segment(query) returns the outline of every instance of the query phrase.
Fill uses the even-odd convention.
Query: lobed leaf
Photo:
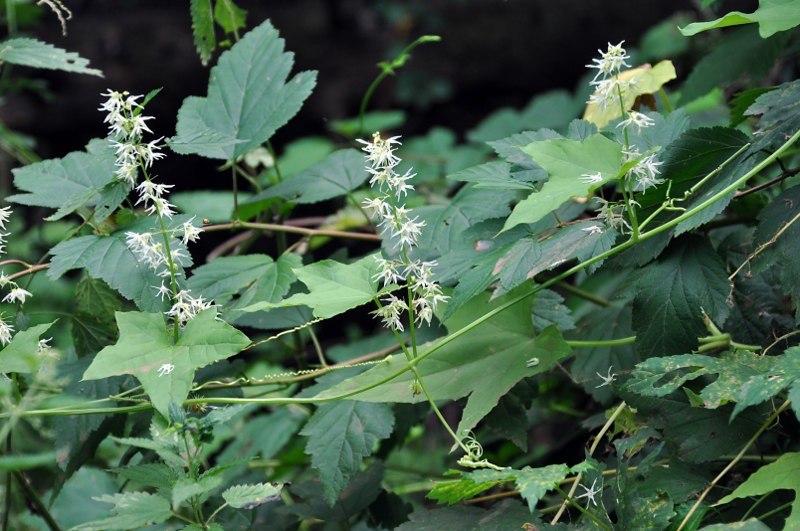
[[[678,29],[685,36],[692,36],[706,30],[744,24],[757,23],[760,37],[765,39],[778,32],[788,30],[800,24],[800,13],[797,8],[797,2],[793,0],[759,0],[759,7],[752,13],[743,13],[739,11],[733,11],[713,21],[692,23]]]
[[[151,524],[157,524],[165,521],[172,517],[169,501],[159,495],[142,492],[128,492],[112,495],[107,494],[93,499],[115,505],[112,509],[114,516],[79,525],[75,529],[99,530],[114,529],[130,529]]]
[[[211,0],[191,0],[190,5],[190,13],[192,21],[192,29],[194,37],[194,43],[201,60],[203,66],[207,65],[216,46],[216,40],[214,32],[214,21]]]
[[[196,154],[213,159],[232,160],[243,155],[269,139],[275,131],[296,114],[316,83],[316,72],[301,72],[286,82],[293,63],[293,54],[284,52],[284,42],[268,20],[250,31],[229,50],[222,54],[217,65],[212,69],[206,98],[188,97],[179,110],[175,136],[170,141],[171,149],[182,154]],[[223,2],[217,2],[218,10]]]

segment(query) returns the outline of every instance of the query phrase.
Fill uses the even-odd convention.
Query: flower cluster
[[[163,137],[145,143],[143,139],[144,133],[152,133],[146,122],[154,118],[143,114],[143,105],[138,102],[142,95],[133,96],[126,92],[109,91],[103,94],[107,99],[98,110],[107,112],[104,122],[109,124],[109,135],[117,157],[115,175],[117,179],[125,182],[139,194],[135,205],[142,205],[146,214],[173,219],[175,208],[165,197],[172,185],[153,183],[147,172],[154,162],[163,157],[158,144]],[[172,278],[173,289],[166,287],[162,281],[161,286],[152,286],[163,301],[165,295],[173,301],[172,307],[166,314],[171,317],[183,328],[192,317],[201,311],[214,305],[210,302],[193,298],[187,290],[178,290],[175,278],[181,267],[188,265],[190,256],[169,236],[173,234],[181,238],[184,245],[196,241],[202,229],[193,225],[194,217],[168,232],[125,232],[126,244],[139,260],[159,276]],[[139,168],[144,172],[144,179],[137,185]]]
[[[640,159],[626,174],[626,177],[634,182],[638,191],[644,191],[649,187],[655,186],[662,183],[663,179],[659,178],[660,171],[657,167],[663,163],[656,161],[656,153],[652,153]],[[623,149],[623,164],[639,159],[641,155],[637,148],[633,147],[627,150]]]
[[[33,296],[30,292],[22,288],[15,282],[5,275],[4,272],[0,271],[0,289],[10,285],[10,291],[2,298],[2,302],[24,304],[27,297]],[[5,322],[0,313],[0,342],[4,346],[11,341],[14,330],[13,326]],[[5,224],[9,219],[12,212],[10,207],[0,208],[0,229],[5,230]],[[4,254],[5,251],[6,239],[11,233],[0,232],[0,254]]]
[[[410,210],[399,202],[414,187],[407,182],[416,175],[409,170],[401,175],[394,170],[401,160],[393,153],[399,143],[398,136],[383,140],[379,133],[375,133],[371,142],[361,140],[369,165],[367,169],[372,176],[370,184],[382,194],[378,197],[365,200],[363,204],[379,218],[378,224],[384,235],[395,239],[399,248],[401,258],[389,259],[376,257],[379,269],[374,279],[380,280],[383,286],[405,282],[411,295],[411,302],[391,294],[381,300],[382,306],[373,313],[382,318],[384,325],[398,331],[404,331],[401,317],[405,311],[410,311],[417,323],[430,323],[437,305],[448,300],[434,280],[431,269],[437,265],[435,261],[410,260],[408,256],[416,245],[426,222],[410,215]]]
[[[597,105],[602,109],[620,104],[620,96],[632,87],[635,83],[635,79],[622,80],[619,74],[622,67],[631,67],[625,60],[630,58],[622,47],[623,41],[615,45],[608,44],[607,52],[598,51],[601,55],[601,59],[593,59],[593,64],[585,65],[589,68],[597,68],[598,72],[590,83],[595,87],[595,92],[590,97],[588,103]]]

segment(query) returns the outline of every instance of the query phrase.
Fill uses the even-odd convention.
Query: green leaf
[[[516,488],[528,503],[529,508],[532,512],[539,501],[545,494],[551,490],[570,473],[570,469],[564,464],[558,465],[551,465],[539,468],[531,468],[527,466],[517,471]]]
[[[38,347],[38,343],[41,335],[45,333],[56,321],[50,323],[34,326],[26,330],[17,332],[13,337],[11,342],[0,351],[0,373],[7,373],[11,372],[22,373],[35,373],[39,368],[42,362],[42,358]]]
[[[222,494],[223,499],[231,506],[235,508],[251,509],[257,506],[280,498],[280,495],[283,485],[267,483],[259,483],[255,484],[245,484],[233,486],[225,490]]]
[[[542,523],[538,516],[531,515],[527,508],[517,500],[508,499],[494,505],[488,510],[470,506],[461,506],[438,508],[431,510],[419,508],[409,515],[409,521],[397,527],[395,531],[507,531],[513,529],[524,529],[524,526],[537,525],[541,527]]]
[[[52,45],[35,39],[21,37],[4,40],[0,45],[0,61],[15,64],[37,68],[52,69],[98,76],[103,78],[103,73],[99,70],[88,67],[89,61],[76,53],[57,48]]]
[[[478,166],[474,166],[456,173],[447,176],[447,179],[456,181],[473,182],[475,188],[493,188],[523,190],[532,190],[535,188],[533,183],[516,177],[511,171],[511,165],[502,161],[492,161]]]
[[[220,191],[200,190],[198,191],[177,192],[170,195],[170,201],[183,212],[195,216],[201,219],[206,218],[212,223],[226,223],[232,219],[233,205],[233,195],[228,191]],[[240,206],[253,195],[240,190],[237,195]]]
[[[102,279],[126,298],[135,302],[138,307],[145,311],[162,312],[164,305],[155,295],[155,288],[160,285],[161,279],[144,264],[140,263],[124,242],[125,231],[118,231],[109,237],[90,235],[74,238],[60,243],[51,249],[53,259],[46,275],[52,280],[56,280],[69,270],[80,268],[84,268],[91,277]]]
[[[200,502],[204,501],[208,498],[212,491],[218,488],[224,481],[223,477],[218,475],[206,476],[197,479],[185,477],[177,480],[171,487],[172,501],[173,510],[177,511],[182,503],[187,499],[192,498]]]
[[[216,41],[214,31],[214,20],[212,10],[212,4],[211,0],[191,0],[190,5],[190,11],[192,22],[192,29],[194,37],[194,43],[201,60],[202,65],[206,66],[211,58],[212,53],[216,47]]]
[[[366,113],[363,120],[363,128],[364,134],[376,131],[388,131],[397,129],[405,123],[406,119],[406,113],[401,110],[392,110],[390,111],[374,111]],[[351,139],[361,136],[361,121],[359,117],[341,120],[332,120],[328,122],[327,126],[329,130]]]
[[[796,452],[783,453],[775,462],[764,465],[751,475],[730,494],[722,498],[718,503],[722,504],[729,503],[735,499],[766,494],[779,489],[795,490],[795,499],[792,505],[791,513],[785,521],[784,529],[795,529],[800,528],[800,453]]]
[[[575,322],[568,307],[564,305],[564,301],[563,297],[554,291],[546,289],[537,293],[537,297],[534,301],[532,311],[532,320],[535,332],[540,334],[542,330],[553,323],[562,332],[575,329]]]
[[[714,524],[702,527],[699,531],[771,531],[769,527],[756,518],[754,517],[745,521],[726,523]]]
[[[284,43],[268,20],[249,32],[228,51],[222,54],[217,65],[212,69],[206,98],[192,97],[186,99],[179,110],[175,136],[170,142],[171,149],[182,154],[196,154],[215,159],[231,160],[241,156],[269,139],[275,131],[296,114],[316,83],[316,72],[301,72],[285,83],[293,62],[293,54],[283,52]],[[218,9],[222,2],[217,2]]]
[[[182,332],[177,343],[173,346],[162,315],[139,312],[116,312],[116,318],[120,332],[120,339],[115,345],[107,347],[100,351],[84,374],[83,380],[99,379],[122,374],[132,374],[141,382],[157,410],[168,417],[169,413],[168,406],[171,401],[179,405],[187,398],[196,369],[235,355],[250,342],[245,335],[226,323],[215,320],[216,310],[209,309],[195,316]],[[174,369],[168,373],[158,370],[166,364],[174,365]]]
[[[769,371],[753,376],[740,387],[732,417],[736,416],[740,411],[749,406],[761,403],[773,397],[788,387],[797,387],[800,379],[800,347],[791,347],[781,355],[770,360],[774,362]],[[796,410],[797,404],[793,404]]]
[[[605,228],[603,224],[598,222],[579,222],[567,226],[540,240],[533,237],[522,238],[515,243],[495,265],[493,274],[498,275],[499,281],[492,296],[495,297],[507,292],[538,274],[556,267],[574,258],[583,261],[607,251],[613,246],[618,234],[613,230]],[[596,263],[588,269],[593,270],[600,265]]]
[[[457,432],[462,437],[497,405],[500,398],[523,378],[549,370],[558,360],[570,354],[571,350],[555,327],[551,325],[535,338],[531,318],[532,296],[526,298],[442,347],[419,363],[418,370],[434,400],[447,399],[453,400],[469,395]],[[425,400],[424,396],[415,395],[410,391],[415,376],[409,370],[408,362],[400,356],[396,356],[370,370],[344,381],[317,395],[316,398],[326,398],[361,389],[380,382],[392,375],[402,372],[399,376],[375,388],[356,394],[355,399],[373,402],[417,402]],[[488,312],[513,298],[518,292],[513,292],[489,302],[489,293],[482,293],[459,310],[444,323],[450,333],[468,325]],[[420,347],[420,355],[424,355],[426,347]],[[528,363],[535,357],[538,363]]]
[[[282,261],[283,256],[275,263],[269,255],[254,254],[246,255],[219,257],[209,263],[196,268],[188,281],[188,287],[194,292],[199,293],[209,299],[214,299],[219,303],[229,298],[245,288],[269,275],[272,284],[275,288],[276,297],[270,298],[270,301],[279,300],[288,290],[289,286],[294,280],[294,275],[286,268],[279,270],[278,264]],[[299,266],[297,260],[290,260]],[[283,259],[283,263],[291,261]]]
[[[97,223],[102,223],[122,203],[128,192],[126,183],[114,181],[115,162],[116,158],[113,150],[107,140],[92,139],[87,146],[85,151],[71,153],[60,159],[51,159],[14,169],[14,185],[20,190],[26,192],[10,196],[6,200],[20,204],[40,206],[59,209],[57,213],[49,218],[50,221],[60,219],[84,206],[94,208],[92,220]]]
[[[690,351],[696,347],[698,338],[708,334],[702,320],[703,308],[714,323],[723,323],[730,310],[726,303],[730,287],[724,264],[708,243],[698,236],[686,235],[675,241],[659,260],[637,271],[631,284],[635,292],[632,325],[637,337],[636,345],[639,352],[648,356],[658,356]]]
[[[92,498],[99,501],[113,504],[114,516],[80,525],[74,529],[130,529],[144,526],[150,524],[157,524],[172,518],[169,501],[160,496],[144,492],[127,492],[119,494],[103,496]]]
[[[712,51],[697,62],[681,88],[681,103],[688,103],[718,87],[730,84],[746,73],[751,83],[756,84],[768,75],[774,63],[781,55],[789,37],[788,33],[773,36],[765,40],[757,39],[755,28],[744,27],[725,34],[714,46]]]
[[[440,504],[446,503],[452,505],[460,502],[466,499],[470,499],[483,492],[499,484],[509,481],[509,478],[500,478],[492,480],[479,482],[465,477],[455,481],[444,481],[436,483],[434,487],[425,497],[435,500]]]
[[[532,194],[516,206],[504,225],[504,231],[522,223],[532,223],[539,220],[573,197],[583,197],[606,182],[616,179],[621,168],[622,145],[598,134],[591,136],[582,142],[563,138],[531,143],[521,149],[549,173],[549,179],[539,191]],[[589,184],[584,176],[600,173],[601,180],[593,184]]]
[[[160,489],[170,489],[184,474],[178,470],[164,463],[142,463],[114,469],[112,470],[125,479],[130,480],[144,487],[154,487]]]
[[[700,395],[706,408],[717,408],[730,401],[736,400],[744,384],[753,377],[764,374],[771,374],[776,358],[766,357],[761,358],[750,351],[723,352],[718,358],[697,354],[690,354],[649,359],[637,365],[626,385],[627,390],[650,396],[666,396],[682,386],[688,381],[714,374],[718,375],[716,381],[705,386]]]
[[[760,95],[750,107],[745,111],[745,115],[761,115],[758,125],[760,134],[754,138],[753,145],[749,148],[749,152],[756,153],[762,150],[773,150],[778,148],[800,128],[800,118],[798,118],[798,109],[800,109],[800,81],[786,82],[770,92]]]
[[[238,7],[232,0],[217,0],[214,13],[215,19],[219,25],[223,28],[226,33],[237,33],[238,30],[246,27],[246,21],[247,11]]]
[[[257,201],[270,198],[279,197],[295,203],[306,204],[315,203],[344,195],[362,185],[369,176],[365,166],[363,154],[353,148],[334,152],[321,162],[283,181],[252,197],[249,201]]]
[[[387,438],[391,433],[394,423],[394,418],[391,408],[383,404],[373,404],[349,400],[343,400],[320,406],[308,421],[299,434],[309,437],[305,452],[312,456],[312,466],[318,470],[325,500],[332,506],[341,492],[358,470],[364,456],[370,455],[376,441]]]
[[[324,260],[294,269],[295,276],[309,288],[309,293],[300,293],[277,302],[257,302],[239,310],[245,312],[252,312],[272,308],[291,306],[306,305],[312,308],[315,317],[328,318],[369,302],[379,293],[377,283],[373,278],[377,271],[377,264],[373,255],[369,255],[351,264],[344,264],[331,260]]]
[[[735,25],[755,23],[759,24],[759,35],[765,39],[778,32],[788,30],[800,24],[800,3],[796,0],[759,0],[759,8],[752,13],[744,13],[737,11],[730,12],[722,17],[712,21],[691,23],[679,29],[684,36],[691,36],[709,29],[727,27]]]
[[[724,189],[751,169],[758,160],[755,156],[747,157],[741,155],[720,170],[718,168],[744,146],[749,140],[746,135],[737,130],[720,127],[692,129],[687,131],[662,151],[660,157],[664,164],[662,174],[670,176],[670,182],[649,190],[639,197],[640,207],[637,214],[639,219],[644,219],[670,198],[682,198],[702,179],[712,172],[717,172],[684,201],[676,202],[676,206],[687,209],[691,209]],[[735,194],[730,193],[690,218],[679,223],[673,232],[676,236],[705,224],[725,209]],[[660,222],[676,216],[682,212],[656,218]],[[670,193],[667,198],[668,188]]]
[[[798,246],[800,235],[800,219],[797,219],[797,206],[800,202],[800,187],[792,187],[780,194],[760,212],[758,218],[759,222],[754,235],[754,247],[759,248],[766,245],[758,255],[751,261],[754,273],[760,273],[775,264],[779,265],[780,277],[780,290],[785,294],[791,294],[792,307],[795,311],[795,319],[800,322],[800,273],[800,253]]]

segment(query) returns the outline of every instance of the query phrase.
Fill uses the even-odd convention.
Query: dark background
[[[317,0],[271,1],[238,0],[237,4],[248,11],[248,28],[269,18],[295,54],[295,70],[319,70],[318,85],[299,114],[272,139],[276,148],[296,137],[327,133],[326,121],[356,116],[362,95],[377,74],[376,62],[393,58],[403,47],[424,33],[440,35],[442,42],[421,45],[396,77],[387,79],[372,98],[371,109],[405,109],[409,114],[402,135],[422,134],[435,125],[442,125],[462,134],[499,106],[523,107],[537,93],[556,88],[572,90],[599,49],[624,39],[632,47],[648,28],[679,10],[700,17],[692,1],[578,0],[446,0],[377,2],[365,0]],[[12,74],[44,79],[43,90],[7,91],[0,117],[8,126],[37,139],[36,151],[44,158],[57,157],[82,148],[90,138],[106,136],[101,113],[95,112],[107,88],[141,94],[162,86],[164,91],[148,106],[147,114],[158,118],[150,124],[158,136],[173,136],[177,111],[186,95],[205,95],[209,70],[220,53],[218,49],[208,68],[202,66],[193,44],[188,2],[156,0],[66,0],[74,15],[63,38],[57,18],[45,9],[38,25],[20,30],[89,59],[90,66],[102,70],[106,78],[18,68]]]

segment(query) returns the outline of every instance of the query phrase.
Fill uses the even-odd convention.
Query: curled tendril
[[[463,441],[463,446],[469,452],[460,458],[457,462],[460,466],[467,468],[490,468],[496,470],[503,470],[507,468],[496,465],[485,459],[481,459],[483,453],[483,449],[481,445],[476,439],[473,433],[470,430],[466,435]]]

